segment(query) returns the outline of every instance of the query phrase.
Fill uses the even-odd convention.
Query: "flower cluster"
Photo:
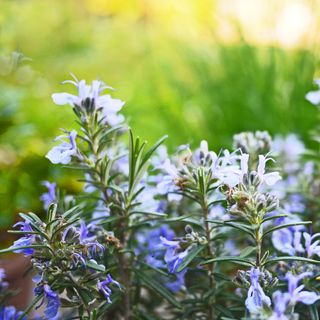
[[[43,300],[37,307],[45,303],[46,305],[44,314],[47,319],[52,319],[56,317],[61,305],[68,303],[66,298],[61,302],[59,296],[66,290],[67,297],[74,306],[83,304],[88,305],[103,301],[103,295],[108,303],[112,303],[110,298],[112,291],[110,288],[107,292],[104,278],[107,277],[108,283],[116,283],[119,288],[119,283],[110,280],[111,276],[105,273],[105,267],[97,262],[102,259],[107,246],[106,244],[102,245],[97,239],[97,237],[106,237],[107,233],[100,227],[93,224],[86,225],[85,222],[79,219],[80,212],[74,208],[66,212],[61,215],[57,213],[57,206],[53,204],[49,206],[47,222],[41,220],[35,215],[31,213],[28,215],[20,214],[25,220],[14,225],[20,227],[20,232],[25,235],[13,243],[11,250],[17,252],[22,252],[26,255],[31,257],[33,267],[37,274],[34,278],[35,283],[36,281],[35,296]],[[84,300],[83,295],[85,292],[88,300]]]
[[[147,144],[129,130],[120,112],[125,102],[101,92],[112,89],[96,79],[90,85],[74,77],[74,81],[64,81],[77,87],[77,94],[57,93],[51,97],[57,105],[71,104],[81,130],[63,130],[65,134],[55,139],[60,142],[45,155],[51,162],[78,169],[83,183],[83,192],[79,195],[67,195],[57,190],[57,184],[46,181],[42,184],[48,189],[41,197],[47,213],[43,219],[32,213],[20,214],[22,221],[15,224],[13,232],[21,235],[10,248],[3,250],[23,253],[31,259],[35,285],[33,306],[44,309],[43,317],[47,319],[77,318],[82,320],[115,319],[227,319],[280,320],[318,319],[318,283],[320,248],[319,233],[310,231],[319,229],[317,218],[320,189],[319,161],[301,158],[307,150],[297,136],[277,137],[274,141],[266,131],[244,132],[234,136],[233,151],[212,152],[204,139],[195,151],[188,145],[181,145],[171,157],[163,144],[165,136],[147,150]],[[1,307],[0,318],[16,319],[25,315],[17,312],[13,307]],[[306,96],[309,101],[317,103],[317,91]],[[0,292],[7,287],[0,270]],[[128,134],[128,145],[123,141]]]
[[[17,319],[23,320],[27,320],[22,311],[17,311],[15,307],[13,306],[5,306],[4,302],[12,293],[8,290],[9,284],[6,280],[5,282],[6,277],[5,270],[1,268],[0,269],[0,319],[7,320],[19,320]]]

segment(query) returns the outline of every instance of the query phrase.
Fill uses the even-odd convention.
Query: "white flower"
[[[318,85],[319,89],[318,91],[311,91],[305,95],[306,99],[311,103],[315,105],[319,105],[320,103],[320,79],[315,80],[315,82]]]
[[[76,142],[75,139],[78,133],[74,130],[69,133],[69,136],[60,136],[55,139],[55,141],[60,140],[62,143],[59,145],[54,147],[47,153],[46,158],[48,158],[53,164],[57,164],[59,163],[63,164],[67,164],[71,162],[71,159],[77,152]],[[64,141],[63,138],[69,138],[69,142]]]
[[[263,182],[270,186],[274,185],[277,181],[281,180],[281,176],[280,176],[279,172],[265,173],[265,164],[270,160],[274,161],[273,160],[272,158],[266,158],[265,156],[261,155],[259,155],[259,162],[257,170],[258,174],[258,175],[262,181]]]
[[[101,108],[101,118],[105,117],[109,124],[113,126],[124,121],[124,116],[116,114],[123,108],[124,102],[119,99],[113,99],[109,94],[105,95],[101,95],[101,92],[107,88],[112,89],[112,88],[105,85],[103,81],[93,80],[91,85],[87,85],[85,80],[78,81],[74,76],[75,81],[65,81],[62,83],[70,83],[76,86],[78,90],[78,96],[67,93],[56,93],[51,96],[55,104],[59,105],[63,105],[68,104],[72,106],[76,105],[80,106],[84,100],[89,99],[94,102],[95,108],[97,109]]]

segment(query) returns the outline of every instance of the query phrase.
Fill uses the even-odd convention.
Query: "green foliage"
[[[0,225],[6,225],[14,220],[14,213],[19,209],[31,207],[40,212],[40,202],[37,198],[39,184],[45,178],[58,181],[68,192],[78,192],[81,184],[73,184],[58,169],[50,167],[48,161],[43,158],[46,148],[54,133],[58,134],[58,127],[70,127],[73,122],[71,113],[56,113],[50,98],[50,92],[63,90],[58,84],[71,71],[80,78],[104,77],[110,85],[118,88],[119,93],[130,106],[124,110],[128,118],[132,118],[131,125],[138,135],[144,136],[146,131],[152,142],[166,131],[170,137],[168,143],[171,148],[189,141],[195,146],[203,136],[217,149],[231,144],[230,137],[235,133],[245,130],[267,129],[271,133],[297,132],[305,138],[310,127],[315,125],[315,112],[303,98],[306,92],[310,89],[315,69],[315,60],[312,52],[298,49],[290,51],[275,47],[264,47],[251,45],[241,40],[231,46],[220,43],[213,36],[208,38],[205,43],[201,40],[179,38],[160,25],[143,19],[132,20],[97,12],[86,3],[57,1],[46,1],[2,1],[1,6],[1,53],[6,55],[18,47],[28,56],[32,58],[32,62],[24,63],[15,74],[2,72],[0,91],[0,181]],[[2,70],[7,70],[8,62],[6,57],[0,60]]]

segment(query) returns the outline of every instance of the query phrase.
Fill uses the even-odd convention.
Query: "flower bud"
[[[191,234],[193,232],[193,228],[189,225],[186,225],[185,230],[187,234]]]
[[[261,181],[261,180],[257,172],[256,171],[252,171],[251,173],[250,171],[249,182],[250,180],[250,185],[255,186],[253,187],[258,187],[260,185]]]
[[[279,200],[276,196],[268,194],[267,196],[266,203],[267,201],[266,207],[266,211],[270,211],[268,212],[275,210],[279,205]]]

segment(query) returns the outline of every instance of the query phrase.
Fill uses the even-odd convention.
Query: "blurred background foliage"
[[[304,99],[305,93],[313,88],[312,79],[317,76],[319,41],[320,4],[316,1],[300,0],[185,0],[179,1],[159,0],[0,0],[0,225],[4,228],[14,221],[16,213],[22,210],[41,212],[40,194],[42,180],[58,181],[59,186],[71,193],[79,191],[82,186],[74,183],[62,168],[50,164],[44,156],[51,146],[53,138],[61,133],[58,128],[70,129],[74,126],[71,108],[55,106],[51,100],[51,93],[75,89],[67,85],[61,86],[59,82],[70,78],[69,71],[81,79],[91,80],[97,77],[118,90],[112,95],[126,101],[124,112],[135,133],[152,142],[164,134],[169,133],[168,147],[171,151],[180,144],[190,142],[194,147],[202,139],[207,139],[214,150],[230,146],[233,134],[246,130],[268,130],[271,134],[297,132],[309,145],[308,132],[316,125],[316,110]],[[13,64],[22,57],[13,51],[19,51],[33,60],[22,60],[17,70]]]

